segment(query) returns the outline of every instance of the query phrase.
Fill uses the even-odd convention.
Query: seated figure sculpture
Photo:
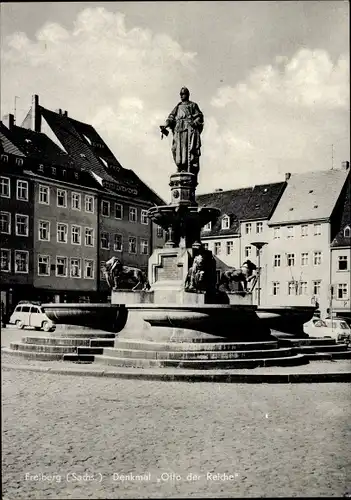
[[[193,263],[188,272],[185,283],[185,290],[189,292],[209,292],[214,291],[216,280],[216,272],[215,261],[211,252],[201,248],[199,252],[194,256]]]
[[[135,291],[140,284],[142,290],[145,291],[150,289],[150,285],[148,279],[146,275],[140,268],[129,266],[123,265],[122,261],[114,256],[108,260],[103,268],[103,273],[107,282],[107,283],[112,290],[115,291],[120,288],[121,283],[132,282],[134,285],[131,290]]]

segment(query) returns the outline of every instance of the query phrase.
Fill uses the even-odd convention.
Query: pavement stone
[[[41,372],[4,369],[2,375],[2,465],[3,497],[8,500],[41,499],[179,498],[198,497],[206,498],[285,497],[339,497],[351,489],[351,466],[349,458],[351,400],[349,384],[291,384],[287,385],[209,384],[116,379],[100,377],[81,377]],[[130,473],[136,475],[149,474],[142,480],[130,478],[123,481],[113,475]],[[228,474],[221,480],[208,474]],[[191,479],[190,472],[200,477]]]

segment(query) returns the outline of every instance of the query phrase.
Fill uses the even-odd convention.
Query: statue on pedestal
[[[173,132],[172,151],[173,158],[179,172],[187,172],[195,174],[196,179],[199,171],[199,160],[201,153],[201,141],[200,136],[202,132],[204,124],[204,118],[198,104],[189,100],[190,94],[189,90],[184,86],[180,91],[181,102],[178,103],[168,117],[164,125],[160,126],[162,137],[168,134],[168,128]]]

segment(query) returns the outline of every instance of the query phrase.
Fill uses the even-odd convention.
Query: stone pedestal
[[[188,249],[172,248],[155,249],[149,260],[148,275],[152,291],[162,290],[183,291],[185,280],[191,264],[191,254]]]

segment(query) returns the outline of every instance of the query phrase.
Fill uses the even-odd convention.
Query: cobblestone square
[[[349,450],[350,436],[350,389],[348,384],[299,384],[293,385],[184,383],[180,382],[154,382],[38,373],[3,369],[2,411],[3,498],[10,500],[34,499],[129,498],[230,497],[342,496],[351,486]]]

